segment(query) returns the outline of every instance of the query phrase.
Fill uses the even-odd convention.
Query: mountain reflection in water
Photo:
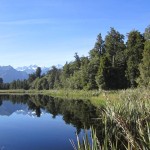
[[[84,133],[83,128],[89,129],[90,126],[97,126],[97,120],[93,119],[98,117],[98,111],[95,106],[93,106],[90,101],[76,100],[67,100],[40,95],[31,95],[33,96],[26,95],[22,96],[18,95],[0,95],[0,123],[1,121],[0,128],[0,149],[17,150],[18,149],[26,150],[26,149],[30,150],[45,149],[43,150],[53,149],[57,150],[62,149],[73,149],[69,141],[70,138],[76,141],[76,131],[81,137]]]

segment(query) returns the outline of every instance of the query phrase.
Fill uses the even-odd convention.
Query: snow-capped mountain
[[[3,101],[1,106],[0,107],[0,116],[11,116],[13,114],[23,115],[27,115],[31,117],[36,117],[36,112],[32,110],[29,110],[28,105],[20,103],[14,104],[10,101]],[[41,110],[41,114],[40,115],[46,114],[46,110],[45,112],[42,108]]]
[[[28,107],[26,105],[20,104],[12,104],[12,102],[8,101],[3,101],[1,106],[0,107],[0,116],[10,116],[11,115],[18,110],[26,110]]]
[[[27,73],[27,74],[31,74],[35,72],[37,68],[38,67],[40,66],[35,65],[31,65],[29,66],[17,67],[16,70],[21,71],[23,71]],[[52,67],[41,67],[42,73],[43,74],[47,73],[51,68]],[[57,66],[56,64],[56,68],[61,69],[62,67],[62,65],[58,64]]]
[[[27,74],[31,74],[35,72],[38,66],[36,65],[31,65],[29,66],[17,67],[16,70],[21,71],[23,71],[27,73]],[[50,69],[50,67],[41,67],[42,73],[42,74],[47,73]]]
[[[14,112],[15,114],[20,115],[27,115],[33,118],[34,118],[38,115],[36,115],[36,111],[29,110],[28,107],[24,109],[19,109]],[[46,115],[46,111],[42,109],[41,108],[41,112],[40,116],[44,115],[45,113]]]
[[[13,81],[14,80],[19,80],[17,79],[21,80],[28,79],[29,75],[30,74],[31,74],[35,72],[38,66],[36,65],[25,66],[23,67],[13,68],[13,67],[9,65],[10,66],[0,66],[0,78],[3,78],[3,80],[5,83],[9,83]],[[41,67],[42,73],[42,74],[46,74],[52,67]],[[55,66],[56,68],[61,69],[62,67],[62,65],[59,65]]]
[[[32,65],[28,66],[18,67],[15,69],[19,71],[24,71],[28,74],[31,74],[35,72],[38,66],[36,65]]]

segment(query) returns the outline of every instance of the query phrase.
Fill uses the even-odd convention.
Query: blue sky
[[[145,29],[150,23],[150,0],[89,0],[0,0],[0,65],[11,65],[15,67],[33,64],[36,64],[40,66],[50,66],[59,64],[63,65],[66,61],[70,61],[74,59],[74,53],[77,52],[80,56],[84,55],[84,56],[88,55],[89,50],[93,48],[96,38],[100,32],[104,38],[112,26],[121,33],[125,35],[132,30],[136,29],[143,33]]]

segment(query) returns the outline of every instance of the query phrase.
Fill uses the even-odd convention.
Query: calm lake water
[[[77,132],[81,138],[84,134],[83,128],[85,127],[89,130],[90,125],[96,124],[93,118],[97,117],[97,111],[95,107],[88,101],[76,100],[70,100],[56,99],[52,97],[39,95],[33,96],[27,96],[29,95],[21,96],[15,96],[1,95],[0,98],[0,150],[72,150],[73,148],[69,140],[70,139],[74,140],[76,144],[76,134]]]

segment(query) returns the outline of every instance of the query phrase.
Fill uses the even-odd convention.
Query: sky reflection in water
[[[73,139],[76,143],[76,135],[75,135],[77,130],[75,126],[77,126],[71,123],[70,124],[68,120],[67,123],[64,121],[65,115],[61,114],[57,115],[54,118],[54,115],[47,112],[47,110],[41,109],[40,110],[40,117],[36,117],[36,111],[30,110],[29,109],[27,104],[17,103],[13,104],[12,102],[7,100],[3,100],[1,105],[0,108],[0,150],[64,150],[62,149],[68,150],[73,149],[73,148],[69,140],[69,139]],[[84,131],[82,129],[79,135],[83,135]],[[61,105],[63,104],[62,102]]]

